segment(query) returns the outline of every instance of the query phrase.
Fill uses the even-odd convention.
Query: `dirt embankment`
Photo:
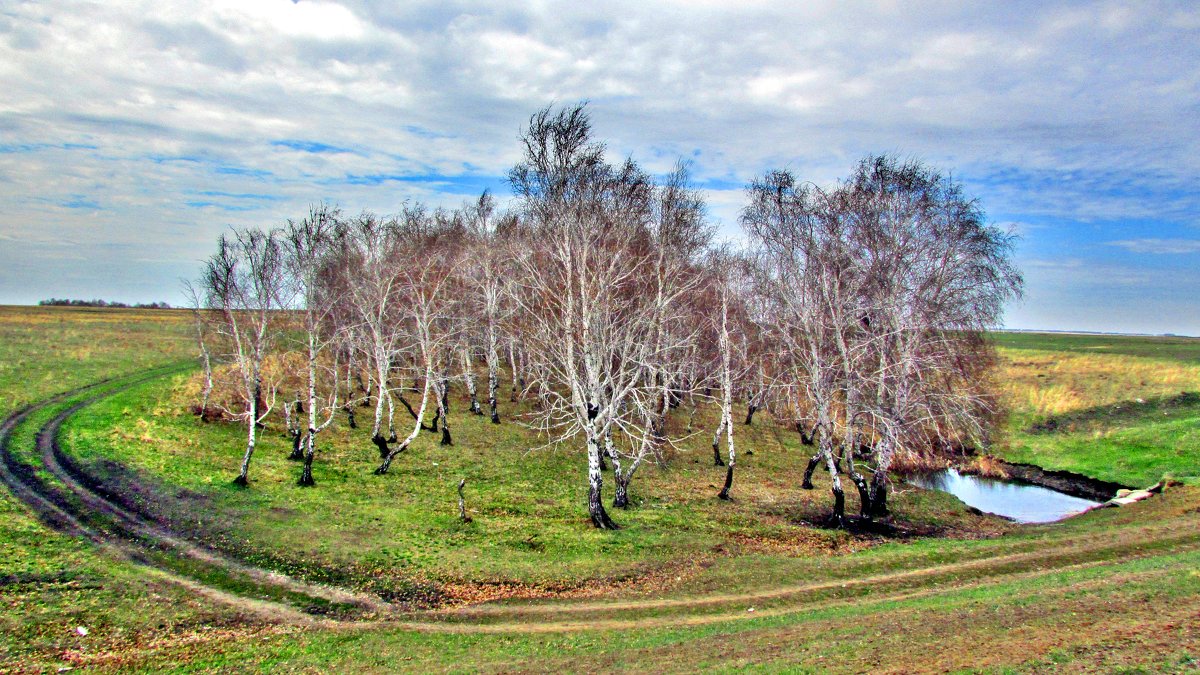
[[[1111,499],[1118,490],[1131,488],[1128,485],[1095,479],[1075,472],[1047,470],[1032,464],[999,462],[1004,471],[1013,479],[1048,488],[1073,496],[1102,502]]]

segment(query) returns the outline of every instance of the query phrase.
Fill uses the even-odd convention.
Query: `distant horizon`
[[[1146,332],[1081,329],[1039,328],[1025,328],[1005,326],[991,330],[998,332],[1045,333],[1053,333],[1087,335],[1103,335],[1137,337],[1175,337],[1193,339],[1200,339],[1200,335],[1193,335],[1170,332]],[[73,306],[61,305],[40,305],[39,302],[23,303],[0,302],[0,307],[63,307],[71,309],[144,309],[181,310],[191,309],[181,300],[179,304],[169,301],[159,300],[130,302],[105,298],[60,298],[60,299],[86,301],[100,300],[125,303],[127,307],[93,307],[82,305]],[[166,302],[171,306],[154,308],[142,307],[134,307],[135,304],[148,304],[153,302]]]

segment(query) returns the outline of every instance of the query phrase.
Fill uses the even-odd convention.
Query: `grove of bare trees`
[[[701,193],[690,185],[686,163],[663,177],[652,176],[631,159],[613,161],[594,133],[585,105],[538,111],[520,137],[524,156],[507,174],[514,198],[504,210],[489,193],[452,211],[407,203],[396,216],[347,215],[324,203],[276,231],[237,230],[223,236],[193,292],[197,340],[206,368],[200,415],[243,422],[247,438],[236,483],[248,486],[257,430],[276,409],[283,412],[301,467],[298,484],[313,486],[319,434],[339,419],[356,429],[355,408],[369,407],[374,417],[361,442],[378,455],[378,475],[406,456],[421,433],[440,433],[440,443],[453,445],[450,391],[461,391],[467,414],[486,415],[493,424],[524,424],[549,443],[577,452],[590,521],[596,528],[617,528],[604,503],[606,471],[613,481],[612,508],[630,508],[632,480],[645,461],[667,463],[687,436],[703,432],[712,436],[713,463],[727,469],[719,498],[732,498],[740,424],[780,424],[813,448],[812,459],[795,473],[806,489],[819,465],[832,481],[832,525],[846,524],[843,477],[857,489],[864,520],[888,516],[889,475],[897,464],[988,444],[999,410],[989,385],[994,356],[986,332],[999,324],[1004,304],[1022,292],[1009,235],[987,223],[981,207],[946,175],[921,163],[884,155],[864,158],[845,181],[824,187],[801,182],[788,171],[769,171],[748,185],[740,241],[717,246]],[[716,428],[696,430],[693,423],[699,405],[718,411]],[[501,400],[501,381],[512,381],[508,403]]]

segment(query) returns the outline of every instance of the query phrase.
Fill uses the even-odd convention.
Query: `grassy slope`
[[[447,632],[456,626],[372,627],[266,635],[252,646],[233,641],[217,641],[200,654],[153,653],[138,665],[155,668],[309,670],[371,672],[405,670],[578,672],[629,669],[647,672],[695,672],[702,669],[732,670],[752,665],[760,669],[813,672],[893,669],[898,671],[979,669],[1060,670],[1065,668],[1110,671],[1129,666],[1158,671],[1195,668],[1200,625],[1193,610],[1200,593],[1200,541],[1195,490],[1180,488],[1136,510],[1096,512],[1059,526],[1026,529],[1018,535],[983,541],[957,542],[938,540],[880,546],[848,558],[822,559],[758,556],[723,560],[670,597],[776,588],[787,583],[824,584],[823,590],[782,598],[735,599],[710,610],[649,605],[615,610],[588,607],[573,613],[571,601],[555,603],[546,614],[521,605],[508,607],[510,621],[495,632]],[[902,576],[894,581],[856,590],[853,581],[874,574]],[[1185,531],[1186,544],[1164,539]]]
[[[470,586],[459,591],[469,597],[506,591],[480,585],[517,584],[553,588],[605,585],[629,576],[661,575],[699,560],[746,549],[773,549],[815,554],[873,545],[876,540],[806,527],[829,509],[828,490],[800,491],[794,469],[810,455],[793,433],[781,433],[766,417],[735,431],[744,454],[739,461],[732,504],[715,500],[725,469],[713,467],[707,434],[697,434],[683,444],[667,469],[644,466],[633,484],[634,509],[613,512],[624,529],[612,534],[590,528],[586,521],[584,472],[578,448],[529,448],[538,442],[517,424],[492,425],[483,417],[453,415],[454,447],[439,446],[436,434],[423,434],[383,478],[371,474],[379,459],[364,430],[335,426],[324,442],[314,472],[319,485],[309,490],[294,485],[300,466],[285,459],[290,447],[277,428],[265,432],[251,472],[252,490],[240,490],[228,484],[242,449],[241,431],[231,425],[204,425],[182,411],[187,405],[179,385],[162,381],[101,403],[68,427],[68,440],[90,471],[118,484],[124,478],[107,460],[166,482],[169,488],[147,491],[145,506],[255,560],[284,551],[288,560],[274,562],[318,578],[322,568],[340,570],[361,586],[405,587],[411,581],[433,580]],[[963,512],[957,501],[941,493],[910,491],[893,500],[898,520],[922,531],[1004,531],[1004,523]],[[176,510],[179,500],[157,500],[154,495],[175,495],[183,488],[205,503],[203,523],[188,511]],[[458,523],[455,487],[462,476],[467,478],[472,524]],[[714,421],[698,414],[697,429]],[[466,405],[456,399],[451,409],[460,413]],[[848,508],[858,508],[853,494]]]
[[[1007,365],[1001,379],[1012,411],[1007,436],[995,453],[1011,461],[1033,463],[1045,468],[1073,471],[1101,479],[1135,485],[1150,485],[1168,473],[1177,477],[1200,477],[1200,453],[1194,451],[1200,441],[1200,399],[1179,396],[1184,392],[1200,392],[1200,339],[1026,334],[998,334]],[[1036,430],[1034,426],[1054,427],[1054,431]]]
[[[1084,668],[1109,670],[1132,664],[1159,669],[1186,668],[1196,657],[1197,621],[1192,611],[1200,590],[1194,544],[1152,544],[1160,520],[1164,531],[1196,531],[1198,494],[1186,488],[1134,509],[1091,514],[1059,526],[1027,528],[995,540],[938,539],[886,544],[800,528],[799,521],[820,514],[827,492],[801,493],[794,478],[806,454],[757,421],[732,506],[711,499],[719,479],[700,438],[668,473],[646,468],[633,487],[646,501],[620,519],[631,526],[614,536],[593,532],[582,522],[576,480],[553,480],[579,473],[573,453],[544,450],[527,455],[528,481],[496,481],[491,456],[522,451],[529,441],[457,418],[455,449],[438,448],[426,438],[384,479],[365,475],[374,460],[369,444],[342,439],[323,455],[315,490],[298,490],[282,438],[269,437],[253,469],[254,489],[234,492],[225,485],[236,463],[238,433],[179,416],[173,387],[164,383],[115,399],[79,416],[70,427],[72,452],[95,461],[112,454],[170,485],[206,495],[204,514],[247,530],[247,553],[285,545],[295,560],[367,560],[386,580],[420,576],[442,579],[504,578],[548,584],[643,571],[641,559],[660,569],[634,597],[693,597],[912,570],[920,577],[907,584],[884,583],[853,602],[842,601],[838,584],[812,598],[754,601],[758,616],[738,601],[709,610],[651,606],[637,610],[588,609],[583,619],[597,622],[594,630],[550,633],[458,634],[384,627],[306,630],[256,624],[199,603],[174,607],[184,594],[148,583],[126,565],[114,563],[31,522],[19,505],[4,503],[3,524],[19,526],[4,537],[6,567],[67,572],[68,579],[29,580],[4,586],[3,646],[9,665],[39,658],[48,665],[64,658],[101,667],[386,670],[405,669],[572,670],[626,667],[679,671],[757,663],[768,669],[949,669],[1017,665],[1024,669]],[[895,500],[914,519],[951,526],[980,525],[950,499],[913,491]],[[999,576],[970,566],[934,573],[936,566],[1029,553],[1038,553]],[[467,474],[474,527],[454,522],[451,484]],[[80,368],[72,377],[82,380],[135,364],[115,347],[106,366]],[[1062,402],[1018,412],[1038,418],[1080,410]],[[619,614],[640,618],[643,628],[623,628],[604,621]],[[112,346],[110,327],[97,323],[98,337],[80,343]],[[523,614],[518,604],[513,620],[532,626],[555,617]],[[1102,548],[1126,540],[1138,559]],[[86,640],[70,632],[77,620],[95,628]],[[10,376],[0,392],[29,388]],[[1045,365],[1017,367],[1036,380]],[[1082,454],[1083,448],[1066,448],[1059,460]],[[1107,402],[1125,386],[1091,399]],[[52,393],[61,381],[28,394]],[[566,614],[579,600],[560,600]],[[695,564],[671,566],[681,556]]]
[[[0,649],[0,670],[17,666],[50,670],[82,654],[147,640],[171,631],[186,634],[240,630],[236,616],[196,599],[182,589],[146,578],[136,567],[98,554],[90,545],[46,528],[5,490],[0,490]],[[191,344],[187,337],[185,315],[179,312],[58,308],[0,307],[0,417],[25,404],[104,378],[189,357]],[[47,410],[16,430],[14,444],[29,447],[34,429],[53,414]],[[75,629],[83,625],[91,634],[110,635],[103,643],[80,636]]]

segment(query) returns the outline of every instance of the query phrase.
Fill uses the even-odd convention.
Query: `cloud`
[[[1183,254],[1200,252],[1200,239],[1185,239],[1173,238],[1165,239],[1143,238],[1139,239],[1122,240],[1106,242],[1110,245],[1119,247],[1134,253],[1147,254]]]
[[[272,145],[308,153],[320,154],[321,153],[347,153],[352,151],[348,149],[314,141],[290,140],[271,141]]]
[[[952,170],[993,217],[1020,232],[1033,257],[1046,258],[1051,247],[1097,264],[1095,243],[1143,241],[1144,234],[1120,223],[1156,224],[1155,236],[1185,239],[1200,209],[1200,133],[1194,124],[1200,80],[1200,7],[1143,5],[1133,12],[1101,1],[1021,6],[933,3],[535,3],[515,5],[450,2],[185,2],[174,0],[79,4],[48,0],[13,4],[0,12],[0,193],[0,234],[20,240],[48,231],[93,247],[101,241],[131,242],[147,259],[198,260],[206,256],[217,233],[229,225],[273,226],[324,198],[354,212],[364,207],[390,213],[407,199],[454,207],[476,189],[502,190],[504,172],[518,159],[520,127],[542,105],[589,99],[595,128],[614,158],[631,155],[659,174],[686,156],[716,218],[733,231],[746,181],[779,166],[822,185],[839,179],[867,152],[895,151]],[[0,285],[0,303],[38,282],[7,277]],[[97,258],[74,275],[112,275],[116,260]]]

